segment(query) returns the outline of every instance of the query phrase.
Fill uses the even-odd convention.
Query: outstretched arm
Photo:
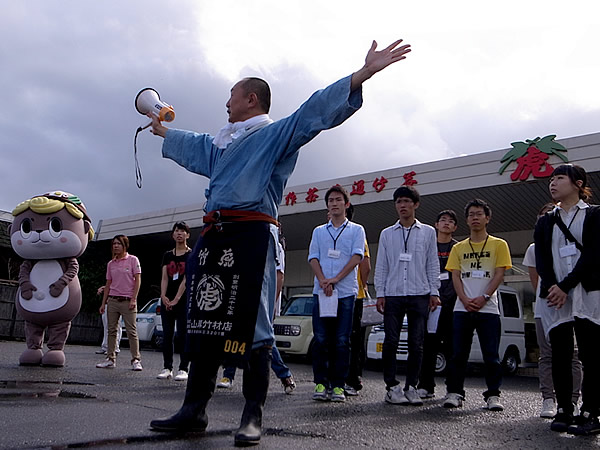
[[[390,65],[406,58],[406,54],[411,51],[409,44],[399,46],[403,41],[401,39],[396,41],[381,51],[376,51],[377,46],[377,42],[373,41],[371,47],[366,56],[364,66],[352,75],[351,84],[351,91],[358,89],[362,83],[370,78],[375,74]]]

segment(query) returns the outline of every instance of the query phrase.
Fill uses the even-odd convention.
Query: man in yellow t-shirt
[[[496,290],[503,281],[505,270],[512,267],[509,248],[506,241],[487,234],[487,226],[491,217],[491,209],[485,201],[478,199],[468,202],[465,208],[465,217],[470,230],[470,237],[456,244],[451,251],[446,267],[452,274],[452,279],[458,298],[454,308],[453,333],[453,356],[450,361],[447,383],[447,395],[444,402],[444,407],[451,408],[461,407],[465,396],[464,380],[474,332],[477,332],[485,365],[485,377],[487,388],[483,395],[487,410],[502,411],[504,406],[500,403],[500,388],[502,380],[502,369],[499,356],[499,348],[501,325]]]

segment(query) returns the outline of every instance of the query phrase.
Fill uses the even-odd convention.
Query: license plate
[[[383,344],[382,342],[378,342],[377,344],[376,342],[376,352],[377,352],[381,353],[383,349]]]

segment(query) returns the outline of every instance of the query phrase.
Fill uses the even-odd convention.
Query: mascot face
[[[81,207],[68,201],[64,201],[63,197],[78,199],[70,194],[58,191],[33,198],[19,205],[13,213],[14,219],[11,229],[11,243],[14,250],[21,258],[35,260],[52,259],[81,256],[85,250],[93,232],[83,206],[79,201]]]

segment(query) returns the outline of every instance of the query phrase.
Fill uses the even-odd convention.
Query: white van
[[[519,366],[526,356],[525,343],[525,332],[522,303],[518,293],[514,288],[502,284],[497,290],[501,322],[501,335],[499,352],[506,374],[515,374]],[[367,341],[367,358],[374,359],[381,359],[384,337],[383,325],[373,327]],[[407,321],[405,316],[397,352],[397,360],[406,361],[408,357],[407,328]],[[470,363],[484,363],[477,335],[475,332],[469,360]],[[436,374],[444,371],[450,356],[444,354],[440,351],[437,356],[436,365]]]

